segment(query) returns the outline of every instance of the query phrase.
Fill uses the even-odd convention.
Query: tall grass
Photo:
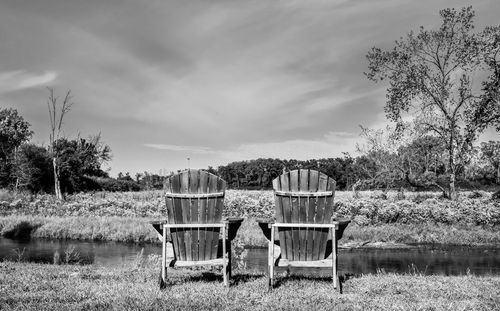
[[[396,193],[390,192],[384,193],[380,191],[364,191],[357,197],[351,192],[337,192],[335,198],[336,216],[351,218],[359,225],[374,225],[390,223],[410,223],[419,224],[425,222],[432,222],[436,223],[484,226],[500,226],[500,201],[490,199],[492,194],[485,192],[461,193],[459,199],[455,201],[440,199],[438,193],[407,193],[403,198]],[[85,193],[69,196],[66,201],[61,202],[48,195],[35,196],[27,195],[20,195],[11,201],[0,201],[0,215],[21,215],[69,217],[73,216],[92,217],[100,216],[141,217],[162,218],[166,217],[166,209],[164,199],[160,191],[139,193]],[[254,217],[274,217],[274,199],[272,191],[244,191],[230,190],[226,192],[224,216],[249,218]]]
[[[92,240],[97,241],[101,240],[139,243],[144,242],[155,242],[158,240],[157,235],[146,219],[119,217],[40,217],[16,215],[0,217],[0,234],[7,237],[22,238],[32,237],[37,238],[66,239]],[[26,227],[30,228],[30,230],[21,230]]]
[[[465,245],[488,244],[499,244],[500,228],[500,201],[491,199],[491,193],[478,191],[460,194],[459,200],[453,201],[442,199],[439,193],[405,193],[404,198],[398,192],[363,191],[356,194],[349,192],[337,192],[335,196],[336,216],[352,219],[352,223],[348,228],[344,240],[351,241],[393,242],[412,243],[445,243]],[[85,193],[69,196],[66,201],[61,202],[48,195],[38,195],[18,194],[2,191],[0,197],[8,201],[0,201],[0,231],[0,235],[11,237],[21,237],[26,236],[65,239],[105,240],[131,242],[157,242],[156,233],[146,221],[153,219],[166,218],[165,202],[161,191],[155,191],[136,193]],[[265,241],[260,230],[251,219],[259,217],[274,218],[274,197],[272,191],[248,191],[230,190],[226,192],[224,216],[234,216],[248,219],[239,230],[244,233],[237,241],[246,245],[265,246]]]
[[[156,232],[148,222],[149,218],[109,217],[50,217],[14,215],[0,217],[0,236],[12,238],[31,238],[68,239],[146,243],[160,243]],[[422,223],[417,225],[413,224],[386,224],[367,226],[362,226],[352,223],[347,227],[343,237],[339,242],[341,246],[345,245],[380,242],[387,243],[404,243],[408,244],[419,243],[466,245],[472,246],[477,245],[500,245],[500,230],[487,229],[478,226],[460,227],[443,224]],[[266,247],[268,242],[254,219],[250,218],[244,220],[233,243],[238,247]]]

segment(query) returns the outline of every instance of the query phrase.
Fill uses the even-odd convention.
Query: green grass
[[[50,265],[6,262],[0,263],[0,310],[80,310],[105,309],[128,310],[500,310],[500,277],[490,276],[483,277],[471,276],[422,276],[418,274],[380,274],[352,277],[345,281],[342,296],[334,291],[331,282],[325,279],[278,278],[278,286],[271,292],[267,291],[266,279],[263,275],[242,274],[234,273],[230,289],[223,287],[220,273],[206,270],[168,269],[171,285],[160,291],[157,285],[159,265],[157,257],[126,267],[106,268],[98,266]]]

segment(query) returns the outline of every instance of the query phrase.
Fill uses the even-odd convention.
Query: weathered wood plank
[[[210,259],[206,257],[206,250],[207,246],[206,235],[207,229],[199,229],[199,260],[206,260]],[[199,199],[199,223],[203,224],[207,223],[207,218],[208,198],[204,199]],[[206,194],[208,193],[208,173],[205,171],[200,171],[199,193]]]
[[[292,259],[292,232],[290,228],[279,228],[280,241],[285,241],[282,249],[281,250],[283,258],[287,258]],[[283,222],[291,223],[291,216],[291,202],[289,197],[281,197],[281,204],[282,208]],[[290,178],[288,171],[280,176],[280,181],[282,190],[290,191],[290,182],[289,184]]]
[[[279,222],[284,222],[284,218],[282,202],[283,198],[281,197],[275,196],[275,213],[276,221]],[[282,256],[286,256],[286,242],[287,244],[285,232],[283,230],[279,230],[278,232],[279,238],[281,242],[280,246],[283,254]],[[280,177],[273,179],[273,189],[278,190],[278,191],[282,190],[281,179]]]
[[[180,260],[186,260],[185,241],[184,237],[185,229],[176,229],[175,232],[176,232],[178,251],[177,255],[178,255]],[[184,223],[183,216],[182,206],[180,198],[172,199],[174,212],[174,216],[173,223]],[[171,179],[171,192],[177,193],[181,191],[181,180],[180,175],[174,175]]]
[[[316,215],[316,223],[327,223],[331,220],[324,216],[328,213],[326,213],[325,209],[328,209],[326,197],[322,197],[318,199]],[[325,254],[326,250],[326,243],[328,236],[329,229],[319,229],[318,232],[319,250],[318,248],[317,259],[324,259]],[[329,178],[324,174],[320,174],[319,181],[319,187],[318,185],[320,191],[327,191],[328,181]]]
[[[216,200],[216,207],[215,214],[214,218],[215,218],[214,222],[218,223],[222,222],[222,216],[224,204],[224,199],[219,197],[219,198],[214,199]],[[221,246],[218,244],[219,238],[225,239],[225,237],[221,237],[221,229],[219,228],[214,228],[214,237],[216,242],[215,247],[216,249]],[[226,187],[226,183],[220,178],[217,178],[217,192],[225,192]]]
[[[192,228],[191,231],[191,248],[192,260],[197,261],[199,260],[199,228],[196,229]],[[189,194],[199,194],[199,170],[189,170]],[[199,206],[199,198],[190,198],[190,223],[199,223],[199,216],[198,212]]]
[[[307,232],[307,246],[306,250],[307,254],[306,256],[306,260],[313,260],[313,253],[314,245],[316,237],[316,229],[309,229]],[[315,214],[316,210],[315,207],[317,203],[317,198],[313,197],[307,197],[307,223],[314,223],[315,219]],[[309,182],[308,191],[313,192],[318,191],[318,183],[319,175],[318,171],[314,170],[310,170],[309,175]]]
[[[307,234],[308,228],[299,228],[299,238],[300,236],[299,245],[299,260],[306,260],[307,252]],[[307,217],[308,197],[299,197],[298,207],[299,213],[299,223],[307,223]],[[309,169],[301,169],[299,172],[299,192],[305,191],[309,191]]]
[[[188,228],[189,229],[185,229],[184,234],[185,249],[186,255],[186,260],[192,260],[192,247],[191,249],[192,241],[192,229]],[[183,215],[183,223],[190,223],[191,219],[190,198],[181,198],[181,207]],[[189,171],[181,172],[181,193],[189,193],[189,180],[190,176]]]
[[[205,259],[208,260],[216,257],[218,244],[218,235],[215,229],[209,229],[206,231],[205,254]],[[216,199],[209,199],[207,203],[208,210],[207,213],[207,223],[214,223],[215,221]],[[208,182],[208,192],[210,193],[217,192],[217,177],[210,174]]]
[[[300,229],[296,228],[292,228],[292,260],[299,260],[300,252]],[[291,223],[300,223],[299,214],[299,197],[290,197],[291,207]],[[300,191],[299,186],[299,170],[295,170],[290,172],[290,190],[296,192]]]

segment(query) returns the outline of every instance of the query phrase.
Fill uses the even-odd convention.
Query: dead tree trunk
[[[63,123],[63,119],[66,113],[71,109],[72,103],[70,102],[71,98],[71,91],[67,92],[65,97],[60,106],[60,110],[59,114],[57,113],[58,107],[58,98],[54,96],[53,89],[49,88],[49,94],[48,107],[51,126],[50,141],[49,149],[52,159],[54,179],[54,191],[57,199],[62,200],[63,198],[60,182],[60,170],[57,159],[58,161],[59,155],[56,146],[57,141],[60,137],[61,129]]]

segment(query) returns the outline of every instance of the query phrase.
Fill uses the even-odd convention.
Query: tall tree
[[[444,141],[448,155],[449,195],[452,199],[456,197],[455,181],[457,172],[466,165],[473,143],[479,134],[488,127],[496,125],[500,130],[500,114],[487,115],[487,111],[498,111],[498,92],[488,96],[488,85],[498,85],[499,75],[491,74],[488,81],[484,81],[482,89],[474,85],[473,81],[498,67],[492,68],[486,59],[498,52],[498,42],[490,38],[498,38],[499,28],[489,28],[480,34],[472,33],[474,12],[470,6],[457,11],[449,8],[439,11],[442,21],[441,26],[435,30],[428,30],[421,27],[417,33],[411,32],[396,42],[393,50],[385,51],[374,47],[367,55],[369,63],[369,70],[366,74],[369,79],[376,82],[388,79],[387,100],[385,108],[387,117],[396,122],[402,122],[404,115],[416,116],[415,120],[420,126],[423,133],[434,133]]]
[[[27,142],[32,136],[33,132],[29,130],[30,124],[21,117],[16,109],[9,108],[5,108],[0,110],[0,186],[8,186],[12,181],[13,174],[12,167],[17,157],[17,152],[22,143]],[[15,187],[17,190],[18,180],[15,177]]]
[[[48,103],[47,101],[50,123],[49,146],[49,151],[52,161],[54,180],[54,189],[56,197],[61,201],[63,198],[60,180],[60,165],[59,161],[60,155],[58,149],[56,148],[56,144],[60,137],[64,118],[70,110],[73,103],[71,101],[71,91],[67,92],[62,102],[54,95],[54,91],[52,88],[48,88],[49,92]]]

